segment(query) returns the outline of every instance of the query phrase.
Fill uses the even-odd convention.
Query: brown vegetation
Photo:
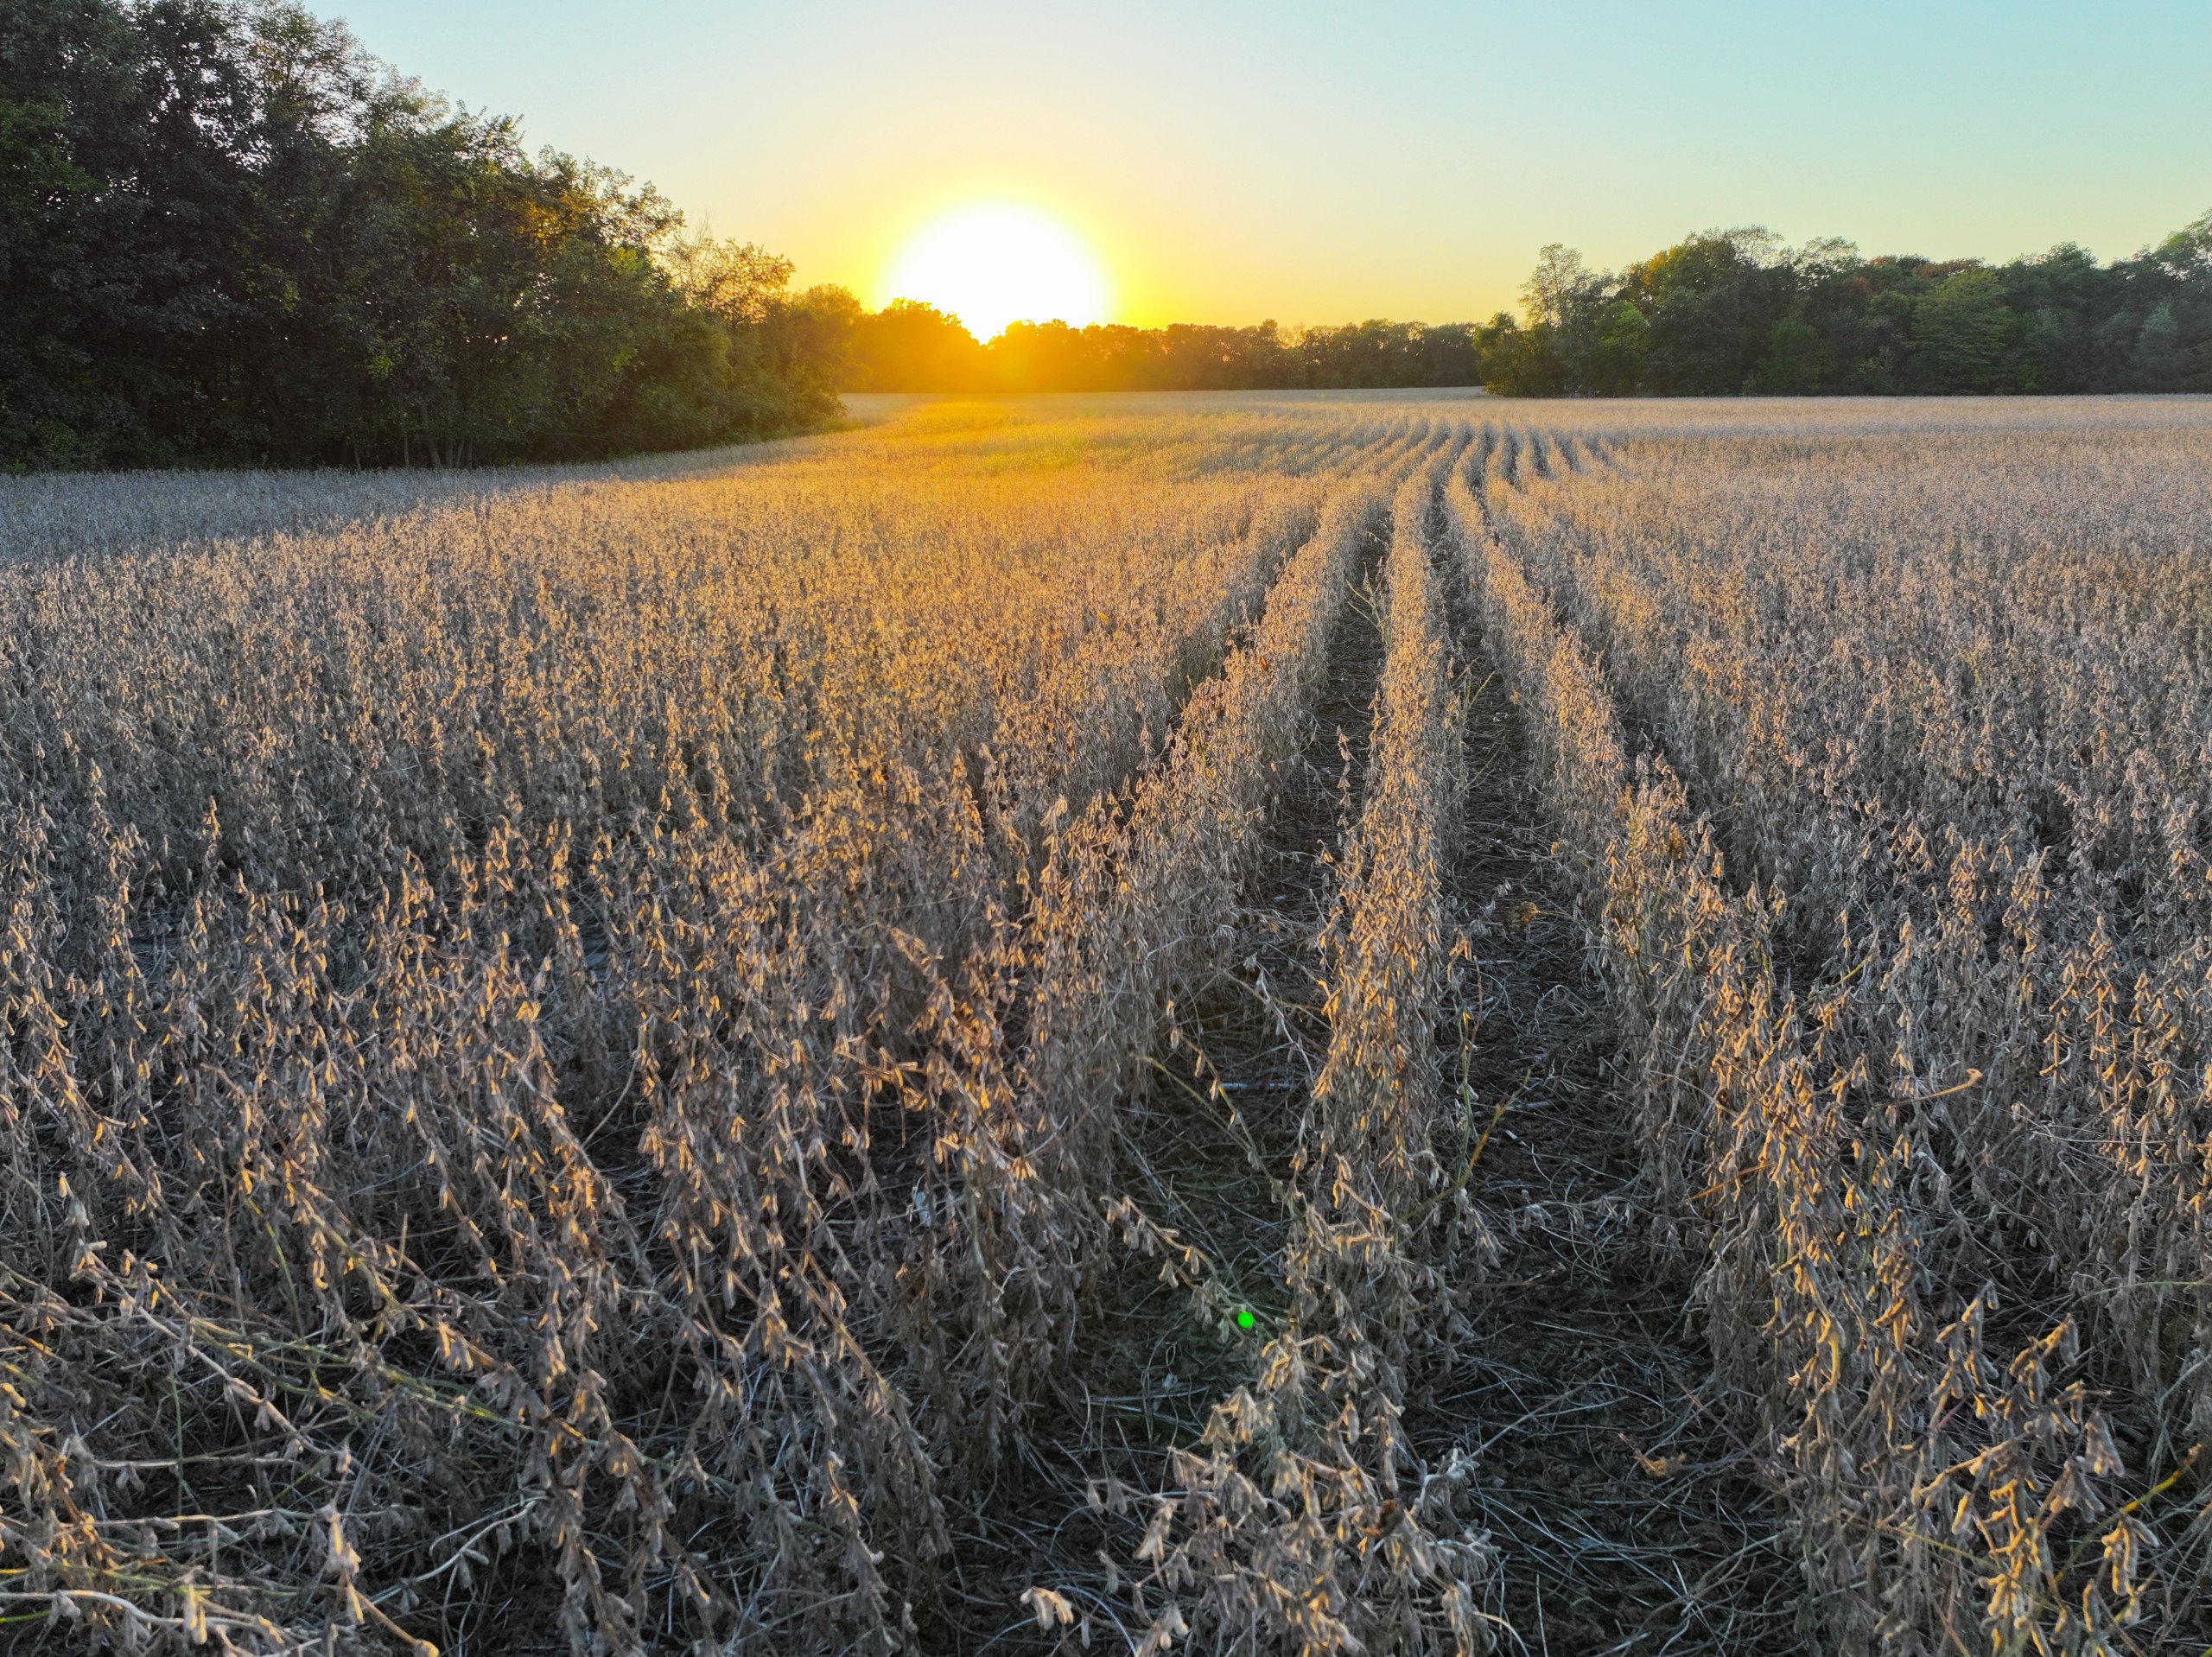
[[[0,630],[0,1644],[280,1651],[1656,1650],[2182,1651],[2206,1641],[2208,972],[2206,413],[2194,403],[1562,409],[1541,433],[1504,429],[1481,401],[936,404],[731,461],[390,487],[306,479],[241,503],[183,479],[4,486]],[[1530,1394],[1516,1352],[1605,1359]]]

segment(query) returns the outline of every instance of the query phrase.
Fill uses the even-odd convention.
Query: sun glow
[[[884,275],[883,297],[922,300],[958,317],[980,339],[989,339],[1014,321],[1060,321],[1078,326],[1105,320],[1110,308],[1107,280],[1096,257],[1069,228],[1039,211],[1015,203],[983,202],[953,209],[929,223],[903,248]]]

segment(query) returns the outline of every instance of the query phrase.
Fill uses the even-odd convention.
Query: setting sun
[[[934,219],[907,243],[885,272],[882,297],[922,300],[958,317],[978,339],[991,339],[1014,321],[1059,321],[1079,326],[1104,320],[1109,311],[1108,283],[1096,257],[1068,227],[1036,209],[1013,203],[994,202],[967,205]]]

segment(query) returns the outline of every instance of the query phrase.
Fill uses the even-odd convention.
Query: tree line
[[[681,213],[649,187],[553,149],[526,150],[517,124],[434,97],[291,0],[0,0],[0,469],[210,464],[451,465],[678,448],[812,428],[836,416],[838,390],[1084,390],[1466,384],[1478,378],[1473,327],[1368,322],[1341,328],[1087,327],[1020,323],[986,346],[941,311],[903,300],[872,314],[841,288],[790,291],[791,263],[756,247],[684,235]]]
[[[1573,249],[1548,246],[1523,290],[1524,314],[1499,314],[1485,325],[1371,322],[1319,328],[1091,326],[1019,322],[987,344],[931,306],[900,300],[871,314],[839,289],[809,294],[817,339],[840,359],[833,377],[852,390],[1152,390],[1473,385],[1510,396],[2144,392],[2212,391],[2212,212],[2151,248],[2106,264],[2073,244],[2004,263],[1859,253],[1851,243],[1831,238],[1792,249],[1762,227],[1700,232],[1618,273],[1592,270]]]
[[[685,235],[681,213],[648,186],[552,149],[525,150],[517,124],[431,96],[291,0],[0,0],[0,468],[191,464],[461,464],[684,448],[810,428],[836,416],[838,390],[1161,390],[1467,385],[1519,395],[2212,390],[2212,213],[2135,257],[2103,264],[2074,245],[2003,264],[1860,255],[1840,240],[1787,248],[1762,229],[1700,233],[1618,274],[1592,270],[1570,249],[1546,248],[1520,316],[1437,326],[1373,321],[1338,327],[1016,324],[987,344],[934,307],[903,299],[872,313],[841,288],[790,290],[791,263],[755,247]]]
[[[1861,255],[1850,242],[1827,238],[1790,249],[1760,227],[1696,234],[1617,274],[1593,270],[1570,248],[1548,246],[1524,290],[1524,317],[1501,314],[1478,334],[1484,381],[1493,392],[1526,396],[2138,392],[2212,391],[2212,212],[2148,249],[2105,265],[2072,244],[1994,266],[1977,260]]]
[[[785,298],[790,264],[753,249],[682,237],[680,213],[648,187],[553,150],[524,151],[516,124],[435,98],[366,54],[346,31],[284,0],[0,0],[0,467],[207,463],[450,464],[681,448],[800,428],[835,414],[834,358],[814,334],[814,314]]]
[[[845,359],[841,383],[854,391],[1065,391],[1378,388],[1473,385],[1480,380],[1478,328],[1471,324],[1426,325],[1373,321],[1338,327],[1285,329],[1271,321],[1244,327],[1182,324],[1147,329],[1124,325],[1016,321],[988,343],[979,342],[957,319],[923,302],[896,299],[879,312],[867,313],[847,295],[816,292],[826,320],[825,336],[838,341]]]

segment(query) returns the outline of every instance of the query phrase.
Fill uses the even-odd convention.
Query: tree
[[[344,29],[280,0],[0,0],[0,467],[224,461],[463,460],[582,454],[728,439],[822,418],[835,403],[765,336],[790,267],[755,248],[675,241],[681,214],[650,188],[553,151],[525,154],[515,124],[448,106],[369,57]]]
[[[221,248],[240,202],[223,154],[241,124],[244,101],[236,67],[210,49],[226,23],[213,6],[179,0],[129,13],[111,0],[44,0],[0,5],[0,164],[10,186],[0,196],[0,463],[94,464],[105,460],[160,461],[172,452],[162,429],[186,391],[175,367],[200,334],[225,322],[234,307]]]
[[[2019,319],[2006,302],[2003,280],[1996,272],[1975,265],[1955,270],[1920,299],[1914,311],[1915,374],[1922,390],[1987,393],[2016,387],[2018,381],[2008,356],[2019,332]]]
[[[2172,389],[2194,391],[2212,390],[2212,212],[2208,212],[2166,238],[2157,249],[2121,267],[2131,288],[2139,288],[2149,305],[2142,327],[2147,330],[2162,306],[2171,314],[2170,345],[2166,323],[2160,323],[2152,336],[2152,357],[2171,377]],[[2138,361],[2145,360],[2143,336],[2138,332]]]
[[[1726,395],[1755,389],[1774,324],[1788,313],[1795,300],[1795,276],[1788,263],[1774,260],[1776,238],[1761,227],[1694,235],[1631,269],[1624,283],[1624,293],[1648,314],[1651,326],[1645,360],[1645,378],[1651,389],[1674,394]]]
[[[1522,290],[1527,322],[1530,327],[1547,325],[1557,328],[1566,326],[1592,296],[1605,288],[1606,279],[1590,270],[1579,251],[1552,243],[1541,249],[1538,263]]]
[[[984,390],[991,384],[988,362],[979,343],[958,320],[923,302],[896,298],[881,310],[860,321],[852,338],[853,381],[847,390],[879,391],[948,391]]]
[[[1556,347],[1556,331],[1553,324],[1542,321],[1526,327],[1519,327],[1510,316],[1501,316],[1494,324],[1483,353],[1484,384],[1495,394],[1516,397],[1548,397],[1561,395],[1570,388],[1567,367]]]
[[[2136,383],[2143,389],[2154,391],[2170,391],[2182,390],[2184,367],[2179,320],[2174,305],[2171,301],[2160,303],[2145,321],[2137,335],[2132,362]]]
[[[1818,390],[1826,368],[1821,337],[1802,317],[1790,316],[1776,321],[1770,331],[1767,352],[1758,374],[1760,389],[1777,394],[1804,395]]]
[[[705,235],[690,238],[674,237],[660,250],[661,263],[676,290],[690,303],[739,327],[754,326],[765,321],[786,289],[794,269],[791,261],[752,244],[720,241]]]
[[[1598,395],[1620,396],[1635,393],[1643,384],[1645,359],[1649,347],[1650,323],[1642,310],[1628,300],[1617,300],[1605,310],[1586,371],[1588,389]]]
[[[1687,394],[2147,390],[2212,390],[2212,213],[2148,250],[2107,266],[2071,244],[1992,269],[1973,260],[1937,262],[1916,256],[1863,257],[1851,243],[1828,238],[1791,250],[1763,228],[1699,233],[1630,268],[1617,280],[1590,271],[1578,254],[1556,244],[1546,247],[1525,289],[1526,323],[1500,317],[1475,339],[1491,386],[1527,395],[1660,393]]]

